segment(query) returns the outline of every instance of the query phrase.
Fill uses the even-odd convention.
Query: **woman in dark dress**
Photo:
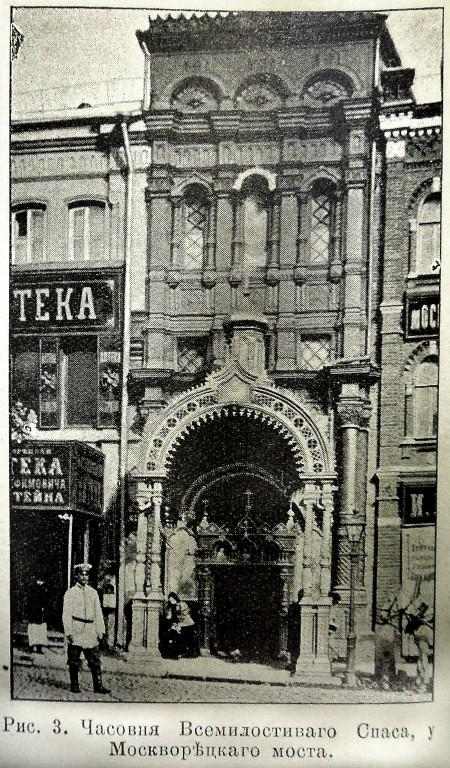
[[[176,593],[171,592],[168,597],[168,602],[165,616],[166,626],[166,637],[167,655],[171,658],[177,658],[197,656],[195,624],[191,616],[189,607],[186,602],[180,600]]]

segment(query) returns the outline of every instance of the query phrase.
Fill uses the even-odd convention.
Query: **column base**
[[[297,678],[301,678],[301,682],[309,684],[315,684],[341,686],[341,678],[337,676],[333,676],[331,669],[331,663],[328,657],[311,656],[298,659],[293,677]]]
[[[128,657],[133,659],[158,660],[162,659],[159,648],[159,626],[162,602],[162,598],[158,596],[150,596],[146,597],[139,594],[132,599],[132,638],[128,648]]]

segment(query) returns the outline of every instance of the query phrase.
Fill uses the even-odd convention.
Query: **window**
[[[43,428],[88,427],[108,427],[117,425],[119,413],[120,369],[120,343],[117,337],[101,337],[85,335],[58,338],[20,339],[20,349],[13,353],[12,380],[12,396],[14,400],[20,400],[25,407],[34,409],[38,416],[38,427]]]
[[[438,380],[438,367],[437,362],[425,360],[417,366],[414,378],[414,433],[415,437],[435,437],[437,433]]]
[[[74,261],[97,260],[104,258],[105,235],[105,204],[98,202],[91,203],[77,203],[70,206],[69,211],[69,259]]]
[[[97,419],[97,400],[98,384],[97,361],[97,337],[85,337],[66,338],[60,345],[60,357],[62,388],[63,423],[67,426],[87,426],[96,425]]]
[[[412,382],[407,384],[405,392],[405,436],[411,435],[417,438],[434,438],[437,434],[438,400],[438,362],[428,357],[416,366]]]
[[[433,193],[426,198],[422,203],[419,209],[418,222],[418,236],[417,249],[416,272],[420,274],[426,274],[434,272],[440,265],[440,227],[441,214],[440,210],[441,202],[439,193]]]
[[[244,252],[244,264],[250,267],[265,267],[267,259],[267,249],[269,218],[269,202],[267,180],[257,176],[251,176],[242,184],[243,202],[243,230]]]
[[[35,205],[14,209],[12,215],[12,263],[17,264],[32,263],[44,261],[45,256],[44,251],[44,230],[45,206]]]
[[[200,270],[203,269],[206,240],[209,208],[206,193],[200,186],[195,185],[188,188],[183,198],[182,205],[182,241],[181,245],[183,260],[183,268],[187,270]]]
[[[331,348],[331,341],[330,336],[320,336],[302,337],[301,341],[300,360],[300,367],[312,370],[318,370],[322,368],[323,364],[330,360]]]
[[[177,339],[177,367],[179,372],[184,373],[195,373],[205,368],[208,339],[207,337],[183,337]]]
[[[321,184],[313,189],[311,201],[311,241],[310,263],[316,265],[326,265],[330,262],[332,237],[333,200],[330,188],[325,184]]]

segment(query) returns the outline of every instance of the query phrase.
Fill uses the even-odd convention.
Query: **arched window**
[[[428,274],[433,272],[439,267],[440,263],[441,198],[439,193],[432,193],[422,202],[419,208],[418,215],[417,250],[416,265],[416,272],[420,274]]]
[[[413,377],[412,384],[407,385],[405,397],[405,434],[418,438],[432,438],[437,436],[438,399],[438,362],[432,358],[426,358],[416,366]]]
[[[242,206],[243,224],[243,251],[244,263],[249,267],[265,267],[267,258],[267,245],[268,239],[270,202],[268,184],[265,178],[254,175],[247,178],[242,185],[241,192],[243,196]]]
[[[105,253],[105,204],[97,201],[75,202],[69,206],[69,244],[68,259],[76,261],[83,261],[88,260],[92,261],[104,259]]]
[[[333,217],[334,199],[331,185],[325,182],[314,185],[312,191],[311,202],[310,263],[314,265],[325,265],[329,263],[331,257],[332,237]]]
[[[182,224],[181,241],[182,263],[185,270],[202,270],[204,263],[204,259],[208,226],[209,210],[209,203],[206,190],[199,185],[192,185],[187,188],[184,194],[182,201],[182,214],[181,218]]]
[[[44,205],[36,204],[32,204],[24,206],[18,206],[13,209],[12,216],[12,264],[19,264],[41,262],[45,260],[45,217],[46,209]]]

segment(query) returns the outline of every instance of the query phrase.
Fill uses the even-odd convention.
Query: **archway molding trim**
[[[245,370],[236,360],[229,370],[210,375],[204,385],[181,394],[170,403],[155,417],[147,422],[142,444],[140,459],[132,475],[149,478],[166,476],[178,446],[186,439],[190,431],[213,419],[240,417],[260,420],[279,432],[290,446],[293,453],[300,479],[335,479],[334,453],[329,435],[330,429],[329,419],[320,409],[301,402],[292,391],[279,389]]]

